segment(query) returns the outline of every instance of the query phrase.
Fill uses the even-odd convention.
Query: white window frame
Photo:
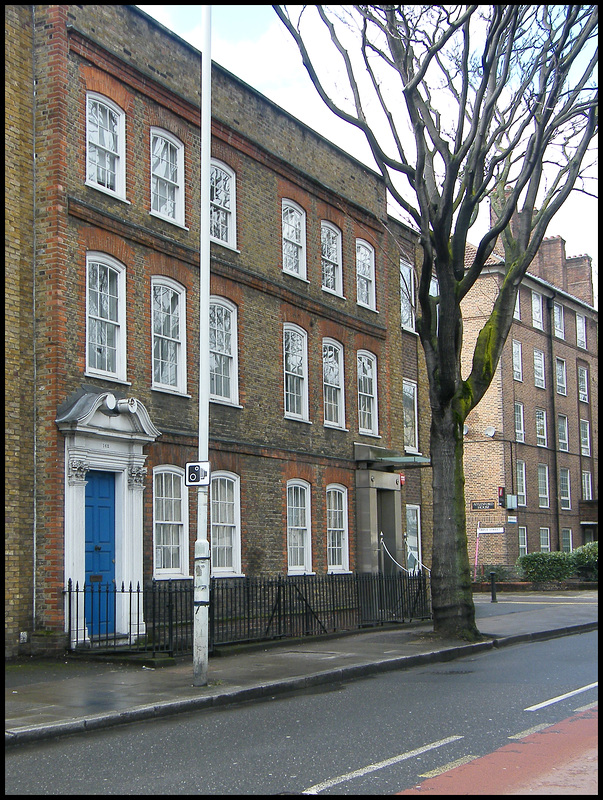
[[[543,330],[543,313],[542,294],[533,290],[532,291],[532,323],[533,327],[538,329]]]
[[[184,143],[168,131],[157,127],[150,128],[150,215],[184,228],[185,224],[185,186],[184,163]],[[175,166],[176,174],[168,176],[154,173],[153,168],[155,156],[154,148],[155,140],[162,140],[168,148],[172,148],[175,152]],[[158,194],[155,190],[155,181],[160,182],[173,192],[173,197],[165,199],[164,208],[159,208]]]
[[[589,501],[593,499],[592,488],[592,475],[590,470],[582,470],[581,476],[582,492],[582,500]]]
[[[520,294],[520,293],[519,289],[516,296],[516,303],[515,301],[514,311],[513,315],[514,319],[521,320]]]
[[[326,488],[325,508],[326,512],[326,535],[327,569],[328,573],[336,573],[349,572],[348,499],[348,491],[346,487],[340,484],[329,484]],[[337,550],[341,551],[341,559],[336,562],[332,557],[332,553]],[[338,497],[338,504],[335,509],[330,502],[334,497]],[[341,537],[337,547],[334,546],[333,537]]]
[[[525,442],[525,433],[524,410],[524,404],[520,402],[514,402],[514,416],[515,438],[516,442]]]
[[[306,211],[291,199],[282,199],[282,257],[283,261],[282,268],[285,273],[307,282],[306,263]],[[286,219],[286,215],[291,215],[297,221],[293,224],[289,219]]]
[[[125,112],[114,102],[107,97],[96,92],[86,92],[86,173],[85,184],[97,190],[126,202],[126,151]],[[117,141],[115,150],[104,146],[99,142],[91,142],[92,134],[90,119],[90,107],[92,103],[100,104],[117,117],[116,128],[116,137]],[[99,180],[99,168],[97,162],[92,162],[93,149],[99,149],[109,154],[109,158],[114,157],[115,179],[114,189]]]
[[[548,436],[547,435],[547,415],[546,410],[537,408],[535,410],[536,438],[537,446],[542,447],[547,447]]]
[[[573,534],[571,528],[565,527],[561,529],[561,552],[572,552],[573,548]]]
[[[210,531],[211,553],[211,575],[217,577],[226,577],[241,576],[241,527],[240,504],[240,476],[235,473],[220,470],[212,472],[210,490]],[[230,537],[230,544],[219,543],[218,534],[220,528],[228,529]],[[230,558],[224,560],[231,563],[220,564],[220,550],[224,552],[229,551]],[[225,500],[221,493],[222,488],[226,488],[228,492],[232,492],[231,497]]]
[[[538,482],[538,486],[539,508],[550,508],[548,465],[539,463],[537,468]]]
[[[309,483],[300,479],[293,479],[286,482],[287,532],[287,553],[288,575],[312,574],[311,507],[311,487]],[[292,559],[293,550],[297,551],[301,550],[301,558]],[[294,532],[296,536],[295,542],[293,538]],[[293,505],[292,500],[297,502]]]
[[[556,393],[563,396],[567,396],[567,379],[566,360],[557,357],[555,362],[556,384]]]
[[[576,336],[577,346],[582,349],[587,349],[587,333],[586,316],[578,313],[576,313]]]
[[[562,414],[558,414],[558,447],[560,451],[567,452],[569,451],[568,417]]]
[[[414,504],[406,504],[405,523],[406,564],[407,568],[410,572],[415,573],[419,571],[423,565],[422,562],[422,541],[421,518],[421,506]],[[411,565],[409,557],[411,553],[411,548],[409,544],[409,515],[413,515],[416,521],[417,529],[417,541],[416,556],[412,555],[417,559],[417,565]]]
[[[569,468],[563,467],[559,469],[559,491],[561,510],[571,510],[571,495],[570,472]]]
[[[545,356],[544,352],[538,349],[534,349],[534,383],[537,388],[546,388],[545,365]]]
[[[239,406],[239,396],[238,387],[239,383],[238,368],[238,310],[236,305],[226,298],[217,296],[210,296],[210,336],[209,340],[210,352],[210,401],[228,405]],[[217,378],[224,379],[224,374],[218,375],[213,368],[214,359],[221,362],[222,366],[228,365],[228,372],[229,392],[220,394],[216,390]],[[227,314],[230,318],[230,331],[224,330],[224,324],[220,330],[216,324],[216,312],[219,308],[222,312],[222,319],[225,320]],[[228,332],[230,336],[229,342],[225,339]]]
[[[284,414],[285,418],[308,422],[309,418],[308,397],[308,377],[307,332],[298,325],[287,323],[283,326],[283,366]],[[288,338],[294,335],[301,338],[301,353],[296,355],[300,360],[299,369],[292,369],[288,347]],[[291,403],[289,398],[298,398],[295,404],[300,410],[291,410]],[[293,389],[294,385],[298,387]]]
[[[211,241],[234,250],[237,248],[236,190],[236,174],[227,164],[212,158],[210,176],[210,237]],[[227,186],[221,196],[216,196],[216,176],[218,172],[222,173],[227,180]]]
[[[165,276],[151,276],[151,347],[152,369],[152,389],[177,394],[186,394],[187,390],[186,315],[186,290],[184,286]],[[177,335],[165,331],[161,333],[156,330],[155,290],[160,288],[164,289],[174,294],[178,299],[178,330]],[[160,337],[162,341],[172,345],[176,354],[176,360],[175,379],[173,383],[167,383],[156,379],[156,337]]]
[[[578,397],[580,402],[589,403],[589,391],[588,368],[580,366],[578,366]]]
[[[404,448],[406,452],[419,453],[418,430],[418,387],[415,381],[403,379],[403,419],[404,441]],[[412,408],[409,407],[408,398],[412,398]],[[409,431],[411,436],[406,436]]]
[[[178,466],[166,464],[153,467],[153,568],[155,578],[162,579],[189,577],[189,529],[188,490],[184,483],[185,475],[184,469]],[[180,564],[178,568],[170,567],[158,567],[157,549],[160,545],[158,543],[158,525],[173,524],[178,525],[178,544],[173,546],[178,547]],[[173,481],[177,481],[180,488],[180,497],[163,495],[163,503],[172,501],[174,513],[158,515],[158,499],[156,485],[156,478],[161,475],[171,475]],[[176,509],[179,500],[180,519],[177,519]],[[170,520],[170,516],[176,517]]]
[[[539,528],[540,546],[540,552],[550,552],[550,528],[545,526]]]
[[[516,340],[512,340],[512,354],[513,376],[514,380],[521,382],[523,379],[522,356],[522,343]]]
[[[590,436],[590,423],[588,420],[580,419],[580,447],[582,456],[590,457],[591,453]]]
[[[321,280],[322,290],[343,298],[342,242],[342,231],[332,223],[322,219],[321,224]],[[333,285],[329,285],[332,281]]]
[[[357,384],[358,406],[358,419],[359,433],[378,437],[378,384],[377,357],[368,351],[360,349],[357,353]],[[371,387],[365,386],[365,376],[360,374],[361,362],[364,364],[370,364],[372,373],[370,377],[372,383]],[[370,426],[365,426],[361,425],[361,421],[367,421],[367,415],[369,415]],[[368,404],[370,404],[370,409],[368,409]]]
[[[524,555],[528,553],[527,527],[523,526],[518,526],[518,556]]]
[[[526,465],[525,461],[518,459],[516,462],[516,472],[517,494],[517,500],[518,506],[527,506],[526,477]]]
[[[344,365],[344,349],[342,344],[331,338],[324,338],[322,342],[323,386],[323,411],[325,427],[345,429],[345,388]],[[328,352],[337,353],[337,372],[329,369],[326,357]],[[334,409],[337,419],[328,418],[330,409]]]
[[[554,313],[554,333],[557,338],[564,340],[565,338],[564,311],[564,307],[559,303],[555,302],[553,307]]]
[[[90,250],[86,256],[86,375],[105,378],[126,383],[127,370],[126,329],[126,305],[125,301],[126,287],[126,268],[123,264],[107,254]],[[100,312],[98,305],[94,308],[91,296],[91,270],[93,264],[99,265],[105,269],[116,274],[116,284],[117,296],[113,311],[109,311],[113,316],[103,316]],[[92,330],[100,327],[107,331],[111,327],[114,333],[115,341],[114,347],[109,348],[115,351],[115,369],[108,369],[99,367],[94,364],[90,356]],[[99,347],[106,343],[98,342]]]
[[[400,297],[401,319],[401,327],[406,330],[415,332],[416,328],[415,323],[415,311],[416,307],[415,302],[414,270],[411,264],[400,259]]]
[[[362,239],[356,239],[356,285],[357,305],[376,311],[375,260],[375,251],[372,245]],[[369,256],[365,259],[359,257],[361,251],[365,251]],[[367,299],[361,299],[366,293]],[[365,265],[367,270],[362,270]]]

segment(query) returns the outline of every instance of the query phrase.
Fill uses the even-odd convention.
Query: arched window
[[[377,357],[366,351],[358,351],[357,358],[358,411],[359,415],[359,432],[372,435],[378,435],[377,377]]]
[[[287,536],[288,570],[289,574],[305,574],[312,572],[310,495],[311,487],[306,481],[295,479],[287,482]]]
[[[306,243],[305,212],[299,205],[288,199],[282,199],[282,237],[283,259],[283,271],[301,279],[306,280]]]
[[[110,99],[94,92],[89,92],[86,97],[86,184],[124,200],[126,196],[125,171],[125,112]]]
[[[287,323],[284,327],[284,395],[285,417],[308,421],[309,417],[308,406],[308,379],[307,356],[307,332],[298,326]]]
[[[220,161],[214,160],[211,165],[210,180],[210,239],[231,248],[236,249],[236,175],[232,169]]]
[[[323,342],[323,384],[324,422],[325,426],[341,428],[345,428],[344,377],[344,367],[343,346],[334,340],[325,338]]]
[[[348,540],[347,491],[346,487],[336,484],[327,485],[326,496],[327,528],[327,564],[329,572],[339,572],[348,571],[349,567]]]
[[[188,491],[184,484],[184,469],[171,465],[162,465],[153,468],[153,535],[154,573],[157,578],[188,577],[189,573],[188,538]]]
[[[181,226],[185,225],[184,211],[185,207],[184,200],[184,144],[172,134],[158,128],[151,128],[150,138],[151,154],[151,214],[155,215]]]
[[[238,404],[238,358],[237,335],[237,307],[225,298],[211,297],[210,305],[210,399],[230,404]]]
[[[151,280],[152,354],[152,388],[179,393],[186,393],[187,386],[186,373],[186,292],[184,287],[169,278],[161,276],[153,276]]]
[[[86,274],[86,374],[126,381],[126,331],[125,308],[125,282],[126,270],[125,266],[107,254],[92,251],[87,253]]]
[[[375,255],[374,248],[364,240],[356,239],[356,265],[357,287],[357,301],[358,305],[364,306],[376,311],[375,270]]]
[[[240,477],[233,473],[220,471],[212,473],[211,484],[211,559],[212,575],[216,576],[225,575],[241,575],[240,492]]]

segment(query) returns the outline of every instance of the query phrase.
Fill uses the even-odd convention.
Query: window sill
[[[240,254],[241,250],[237,249],[236,244],[231,244],[227,242],[214,238],[210,236],[210,243],[218,245],[223,247],[233,252]]]
[[[125,379],[120,378],[112,374],[105,373],[99,372],[94,372],[86,370],[83,376],[87,377],[99,379],[116,383],[127,386],[131,386],[133,384],[131,382]]]
[[[285,413],[284,418],[285,420],[292,421],[302,423],[309,425],[310,425],[314,424],[308,419],[306,419],[298,417],[290,416],[286,414]]]
[[[310,281],[304,276],[299,275],[295,273],[287,271],[283,269],[282,272],[285,275],[287,275],[307,284],[310,284]]]
[[[183,391],[176,389],[154,385],[151,386],[151,391],[154,391],[175,396],[179,396],[184,398],[191,399],[191,395]]]
[[[330,430],[338,430],[342,432],[349,432],[348,428],[333,424],[326,422],[325,421],[324,426],[324,427]]]
[[[235,401],[231,401],[224,399],[210,396],[209,401],[214,404],[234,408],[243,409],[242,405]]]
[[[244,578],[246,577],[244,573],[236,572],[211,572],[211,578],[225,579],[232,578]]]
[[[105,195],[111,197],[124,203],[131,206],[131,202],[127,200],[125,196],[122,196],[113,191],[107,189],[99,185],[89,181],[85,181],[85,185],[95,190],[100,192]]]
[[[161,220],[181,229],[185,231],[189,231],[189,228],[184,225],[181,221],[163,215],[150,209],[149,215],[157,219]]]

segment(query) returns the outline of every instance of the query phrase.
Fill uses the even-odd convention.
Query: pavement
[[[498,592],[494,603],[490,594],[475,594],[476,621],[484,640],[472,644],[435,635],[430,622],[416,622],[341,635],[288,640],[245,647],[222,648],[208,659],[207,686],[194,687],[192,657],[160,666],[158,661],[121,662],[88,660],[70,656],[59,659],[33,659],[7,663],[5,671],[5,745],[15,745],[181,713],[270,698],[280,694],[299,692],[323,685],[344,682],[387,671],[406,669],[428,663],[447,661],[500,647],[542,640],[598,629],[598,590],[532,593]]]

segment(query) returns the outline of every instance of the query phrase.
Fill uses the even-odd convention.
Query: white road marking
[[[525,708],[524,711],[535,711],[563,700],[598,686],[598,681],[590,684],[557,697],[555,697],[541,703]]]
[[[526,737],[532,734],[540,731],[550,726],[554,723],[547,722],[535,726],[513,735],[508,736],[507,738],[512,739],[521,739]]]
[[[406,752],[385,760],[371,764],[359,769],[327,780],[305,789],[301,794],[317,794],[324,790],[356,778],[422,754],[465,737],[458,735],[454,735],[413,750]]]
[[[419,777],[424,778],[429,778],[438,776],[451,770],[459,766],[469,763],[479,757],[472,755],[468,755],[448,763],[440,767],[428,772],[420,774]]]

